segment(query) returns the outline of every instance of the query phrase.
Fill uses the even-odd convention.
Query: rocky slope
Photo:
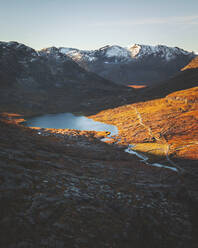
[[[186,161],[181,160],[195,160],[197,164],[198,156],[197,150],[198,146],[198,87],[194,87],[189,89],[172,93],[163,98],[154,100],[136,103],[112,109],[106,111],[102,111],[96,115],[90,117],[96,120],[112,124],[117,126],[119,130],[118,143],[121,144],[131,144],[136,145],[134,149],[151,154],[159,156],[159,159],[163,160],[169,155],[178,160],[178,163],[183,165]]]
[[[158,83],[158,84],[146,89],[142,92],[142,98],[146,100],[158,98],[166,96],[166,95],[179,90],[183,90],[198,86],[198,57],[195,57],[190,63],[183,68],[173,77],[172,77],[168,80],[163,81]]]
[[[50,53],[36,51],[31,48],[16,42],[0,42],[0,111],[11,111],[15,110],[19,113],[34,114],[49,112],[56,112],[59,108],[59,112],[68,110],[73,111],[79,111],[93,108],[92,102],[94,98],[95,109],[104,106],[108,107],[109,102],[115,102],[120,92],[125,91],[125,88],[120,87],[113,83],[100,77],[93,73],[86,71],[77,64],[69,57],[59,52],[57,48],[52,48]]]
[[[192,177],[186,177],[170,170],[150,167],[142,162],[132,155],[125,153],[122,146],[106,144],[98,139],[106,135],[101,133],[71,130],[35,129],[26,128],[18,124],[21,120],[20,116],[3,113],[0,119],[0,204],[0,245],[5,248],[18,247],[55,247],[59,248],[70,247],[94,247],[99,248],[104,247],[125,248],[134,247],[141,248],[146,247],[151,248],[182,247],[195,248],[197,243],[197,207],[194,195],[195,190]]]
[[[197,158],[198,136],[198,87],[174,92],[163,98],[149,101],[141,101],[146,89],[141,89],[129,91],[82,69],[75,62],[55,48],[37,53],[32,49],[17,43],[0,43],[0,111],[13,110],[16,114],[0,113],[0,247],[9,248],[37,247],[78,248],[90,247],[103,248],[146,248],[196,248],[198,241],[198,217],[197,213],[198,203],[197,185],[198,179]],[[29,115],[48,112],[75,111],[84,111],[95,112],[112,107],[89,118],[117,125],[120,134],[104,143],[100,139],[108,136],[106,132],[83,131],[60,129],[28,128],[20,124],[24,117],[18,113]],[[197,79],[196,68],[183,71],[180,75],[186,75],[184,85]],[[134,155],[125,152],[126,148],[130,152],[136,152],[149,157],[148,161],[142,161]],[[167,167],[153,167],[154,163],[177,168],[173,170]],[[178,91],[182,76],[175,85]],[[135,104],[126,104],[134,100]],[[154,97],[149,94],[145,97]]]
[[[146,83],[148,86],[154,83],[168,78],[173,75],[177,72],[189,62],[195,55],[182,49],[175,47],[174,48],[161,45],[155,46],[139,45],[137,44],[129,48],[126,48],[118,46],[106,46],[101,48],[97,50],[89,51],[80,50],[71,48],[64,48],[62,47],[58,48],[59,52],[67,55],[77,62],[79,65],[89,71],[92,71],[105,78],[113,81],[119,84],[121,83],[125,84],[136,83]],[[51,52],[51,48],[47,48],[42,51],[49,53]]]
[[[196,56],[188,65],[183,68],[182,67],[182,71],[193,69],[198,69],[198,56]]]

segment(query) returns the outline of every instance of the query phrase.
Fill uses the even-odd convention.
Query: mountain
[[[182,71],[193,69],[198,69],[198,56],[196,56],[188,65],[183,68],[182,67]]]
[[[197,151],[198,143],[198,123],[197,119],[198,115],[198,87],[193,87],[185,90],[177,91],[167,95],[165,97],[153,100],[130,104],[116,108],[102,111],[99,113],[90,117],[93,119],[114,125],[115,125],[119,128],[118,143],[123,145],[126,144],[133,144],[142,152],[159,156],[158,162],[162,161],[166,157],[167,151],[170,147],[169,153],[171,157],[178,160],[176,164],[181,165],[186,163],[182,159],[198,160],[198,155]],[[167,164],[171,165],[170,160]]]
[[[197,246],[197,183],[196,179],[197,167],[197,161],[187,167],[189,174],[185,176],[169,169],[152,167],[139,160],[133,155],[125,152],[122,146],[111,145],[100,141],[100,133],[62,129],[27,128],[22,125],[17,125],[16,115],[0,114],[0,159],[1,163],[0,170],[0,224],[1,232],[0,247],[6,248],[15,247],[27,247],[35,248],[42,247],[55,248],[76,247],[99,248],[103,247],[126,248],[165,248],[169,247],[192,248]],[[123,113],[124,108],[111,117],[113,118],[125,117],[119,121],[124,124],[126,138],[130,137],[127,124],[130,124],[133,131],[137,130],[138,134],[148,135],[131,112]]]
[[[51,112],[60,112],[75,111],[94,112],[99,110],[122,105],[140,99],[137,92],[123,86],[116,84],[109,80],[103,78],[95,73],[88,71],[87,65],[95,67],[96,64],[104,66],[108,69],[102,73],[108,72],[110,66],[113,72],[110,76],[119,78],[120,73],[119,68],[125,71],[131,68],[139,67],[142,71],[146,63],[147,69],[140,75],[145,76],[152,75],[152,69],[148,67],[148,64],[158,61],[164,61],[165,67],[158,63],[159,70],[158,71],[163,79],[162,75],[160,71],[164,71],[180,58],[184,58],[179,63],[195,55],[178,48],[170,48],[161,46],[153,47],[136,45],[129,49],[116,46],[107,46],[95,51],[82,51],[70,48],[59,48],[53,47],[37,51],[25,45],[15,42],[0,42],[0,110],[5,111],[15,110],[19,113],[29,115],[39,114]],[[197,69],[179,72],[174,78],[174,82],[170,79],[157,84],[155,88],[151,87],[148,94],[144,94],[142,99],[146,97],[163,96],[175,90],[183,89],[196,86]],[[138,74],[138,70],[133,71],[129,70],[133,75]],[[186,79],[189,84],[183,83]]]
[[[55,47],[51,48],[50,51],[37,51],[25,45],[15,42],[0,42],[0,108],[4,111],[16,110],[20,113],[35,113],[52,112],[59,109],[59,112],[69,109],[75,111],[86,110],[99,105],[108,105],[108,98],[111,102],[112,98],[118,99],[117,96],[124,88],[91,72],[88,72],[80,66],[68,56],[62,53]],[[104,96],[107,100],[103,101]]]
[[[191,88],[169,94],[162,98],[146,102],[143,97],[147,89],[132,89],[117,85],[83,69],[68,56],[55,47],[39,51],[15,42],[0,42],[0,113],[0,132],[0,228],[1,232],[0,247],[8,248],[15,247],[28,247],[32,248],[43,247],[76,247],[153,248],[196,248],[198,241],[198,200],[197,187],[198,169],[197,165],[198,155],[197,151],[198,141],[198,87],[190,87],[198,82],[197,65],[197,57],[192,61],[170,81],[165,81],[157,87],[150,88],[151,97],[162,96],[163,92],[177,90],[182,87]],[[96,115],[89,118],[115,125],[119,128],[119,134],[105,142],[103,138],[108,137],[108,132],[85,131],[65,129],[31,128],[21,124],[25,118],[20,113],[26,116],[52,112],[58,113],[65,111],[96,111]],[[124,60],[124,50],[116,48],[116,53]],[[133,53],[134,59],[140,55],[137,46]],[[108,56],[115,54],[115,49],[109,49]],[[134,104],[127,104],[130,99]]]
[[[129,48],[125,48],[117,45],[111,46],[106,46],[96,50],[86,51],[88,50],[81,50],[73,48],[66,48],[62,47],[58,48],[59,52],[66,55],[70,57],[82,67],[89,71],[96,73],[101,76],[105,78],[113,81],[119,84],[141,83],[145,83],[149,86],[155,82],[161,81],[168,78],[173,75],[177,72],[192,60],[195,56],[195,54],[184,50],[177,47],[169,47],[161,45],[153,46],[135,44]],[[47,53],[50,52],[51,48],[47,48],[42,51]]]
[[[189,89],[189,88],[198,86],[198,56],[197,56],[179,72],[169,79],[161,82],[154,86],[149,88],[144,91],[144,97],[148,96],[150,98],[164,97],[166,95],[171,93],[175,91]]]

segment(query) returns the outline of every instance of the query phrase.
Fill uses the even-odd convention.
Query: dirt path
[[[153,133],[151,128],[145,124],[144,123],[142,117],[140,113],[136,107],[133,107],[136,113],[139,120],[140,125],[144,127],[148,132],[150,136],[156,140],[161,142],[164,146],[165,144],[164,148],[157,148],[157,151],[158,150],[162,150],[166,157],[167,162],[168,161],[170,165],[178,169],[178,172],[183,172],[183,169],[170,159],[169,155],[170,149],[170,143],[169,145],[165,139],[160,139],[153,134],[155,133]],[[156,150],[156,149],[152,149],[152,150]]]
[[[152,131],[150,127],[149,127],[143,123],[143,119],[142,119],[141,115],[136,107],[133,107],[139,120],[140,125],[144,127],[148,132],[150,136],[155,138],[155,136],[154,136]]]

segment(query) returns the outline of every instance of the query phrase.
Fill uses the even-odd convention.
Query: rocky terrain
[[[182,71],[192,69],[198,69],[198,56],[196,56],[193,60],[182,69]]]
[[[144,152],[165,157],[167,153],[172,156],[179,159],[181,158],[185,159],[196,160],[198,159],[197,146],[198,148],[198,87],[194,87],[183,91],[179,91],[169,94],[165,98],[132,104],[104,111],[102,111],[96,115],[90,117],[98,121],[101,121],[118,126],[119,132],[119,144],[136,144],[135,148]]]
[[[65,54],[74,60],[82,67],[89,71],[93,72],[107,79],[115,82],[118,84],[122,84],[127,85],[131,83],[145,84],[150,86],[154,84],[169,78],[178,72],[194,58],[195,54],[176,47],[169,47],[161,45],[153,46],[136,44],[128,48],[117,46],[106,46],[96,50],[89,51],[72,48],[65,48],[63,47],[57,48],[60,53]],[[52,48],[42,49],[43,52],[50,53]]]
[[[101,133],[71,130],[61,130],[34,128],[26,128],[17,123],[22,121],[20,116],[3,113],[0,122],[1,135],[0,150],[1,163],[0,170],[0,232],[1,236],[0,243],[1,247],[120,247],[131,247],[131,243],[135,247],[196,247],[197,241],[197,214],[196,189],[194,183],[194,178],[191,174],[185,175],[166,169],[151,167],[140,161],[134,156],[123,151],[125,146],[119,145],[107,144],[99,140],[107,134],[103,132]]]
[[[191,87],[194,86],[198,86],[198,61],[196,57],[175,77],[157,86],[150,89],[143,89],[142,93],[147,101],[139,102],[122,106],[112,109],[102,111],[90,117],[90,118],[110,124],[116,125],[119,130],[119,135],[117,139],[118,144],[132,144],[136,145],[133,149],[142,151],[149,154],[158,155],[162,158],[170,155],[174,159],[178,159],[178,161],[182,163],[181,159],[185,160],[184,165],[189,158],[191,164],[196,164],[198,159],[198,154],[197,150],[198,146],[198,87]],[[149,101],[148,98],[155,99]]]
[[[198,186],[197,152],[198,142],[198,112],[197,59],[193,60],[183,71],[169,81],[163,82],[159,88],[128,88],[119,86],[79,67],[75,62],[55,48],[48,51],[39,52],[18,43],[0,43],[0,209],[0,247],[9,248],[71,248],[105,248],[146,248],[196,248],[198,241],[198,196],[197,192]],[[64,111],[88,113],[90,118],[115,125],[119,128],[119,135],[109,138],[109,133],[101,132],[60,129],[28,128],[21,124],[27,116],[45,113],[58,113]]]
[[[165,96],[170,93],[173,92],[180,90],[189,89],[189,88],[198,86],[198,56],[197,56],[187,65],[179,72],[174,76],[167,80],[160,82],[156,85],[147,89],[146,92],[142,93],[145,95],[142,97],[148,96],[151,98],[153,97],[158,98],[164,96]]]
[[[55,47],[38,51],[17,42],[0,42],[0,111],[14,112],[13,110],[20,114],[31,115],[36,115],[46,113],[66,112],[70,111],[74,112],[95,113],[103,109],[108,109],[117,106],[138,101],[145,98],[148,94],[149,97],[160,96],[167,93],[167,81],[163,87],[163,83],[159,84],[158,90],[151,88],[150,92],[141,94],[131,87],[120,86],[80,67],[70,56],[65,54],[65,49]],[[183,56],[187,59],[181,63],[183,67],[194,54],[176,48],[172,50],[166,47],[160,47],[155,48],[145,47],[138,50],[135,48],[129,52],[135,57],[129,60],[138,61],[142,65],[141,59],[150,56],[162,59],[169,63],[179,56]],[[186,88],[194,86],[192,84],[196,84],[197,70],[195,68],[196,74],[193,78],[191,72],[189,73],[185,70],[178,80],[179,81],[186,77],[189,85],[189,74],[191,75],[191,84]],[[106,47],[100,51],[101,55],[99,57],[108,55],[109,59],[115,52],[113,48]],[[176,85],[174,77],[174,83],[170,80],[170,89],[178,90],[178,83],[175,88],[171,85]],[[121,52],[117,51],[117,56],[126,55],[121,48]],[[126,56],[120,62],[126,62]],[[114,72],[112,75],[118,76]],[[170,63],[171,68],[174,68]],[[157,93],[161,91],[160,95]]]

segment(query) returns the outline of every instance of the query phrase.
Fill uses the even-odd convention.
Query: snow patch
[[[105,55],[108,57],[129,57],[129,51],[125,48],[124,48],[117,46],[112,46],[108,48]]]
[[[152,56],[159,57],[167,61],[169,61],[173,59],[178,56],[183,55],[190,55],[191,53],[177,47],[171,47],[160,45],[153,46],[147,45],[142,45],[136,44],[129,48],[132,57],[134,57],[139,58],[152,55]]]
[[[139,54],[141,47],[140,45],[136,45],[136,44],[131,48],[128,49],[132,52],[131,53],[132,57],[135,57]]]
[[[146,45],[135,44],[131,47],[123,47],[115,45],[111,46],[108,45],[96,50],[81,50],[74,48],[61,47],[57,48],[51,47],[53,48],[49,48],[42,50],[48,53],[61,53],[68,56],[72,59],[77,62],[91,62],[99,60],[104,61],[103,64],[114,63],[123,63],[132,61],[135,59],[140,59],[145,57],[152,56],[163,59],[163,60],[168,61],[174,59],[178,56],[184,55],[189,56],[195,54],[184,50],[177,47],[170,47],[162,45],[158,45],[154,46]]]

